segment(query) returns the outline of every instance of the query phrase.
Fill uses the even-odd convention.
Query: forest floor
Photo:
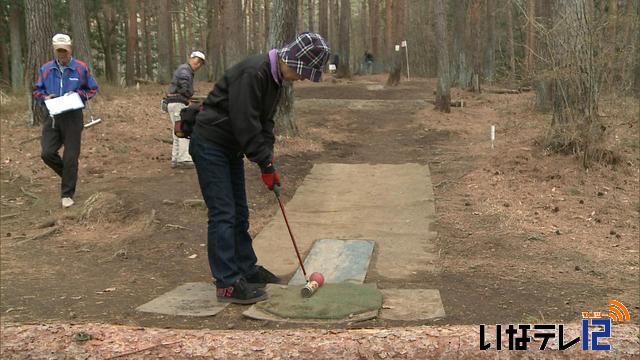
[[[617,299],[628,307],[637,326],[639,305],[640,119],[638,99],[605,96],[601,103],[607,146],[620,156],[616,165],[595,164],[585,171],[578,157],[548,153],[541,144],[551,116],[534,112],[535,94],[477,94],[453,89],[452,100],[463,99],[466,106],[445,114],[433,110],[435,79],[412,79],[392,88],[383,87],[384,75],[296,85],[296,98],[326,103],[326,112],[308,111],[302,105],[295,108],[300,137],[278,137],[276,148],[279,171],[285,179],[284,200],[289,200],[315,163],[428,164],[434,185],[439,272],[418,273],[398,284],[383,278],[366,280],[383,286],[439,288],[447,317],[439,320],[403,322],[375,320],[347,325],[348,329],[484,324],[577,322],[583,311],[605,311],[609,299]],[[60,210],[59,179],[40,161],[39,128],[25,128],[26,111],[23,98],[2,96],[0,184],[2,221],[0,227],[1,272],[0,307],[3,328],[37,331],[31,324],[100,324],[183,329],[205,329],[238,331],[287,328],[292,333],[308,326],[251,320],[242,317],[243,306],[233,305],[214,317],[188,318],[135,312],[136,307],[186,282],[211,281],[206,254],[206,209],[185,205],[183,200],[201,198],[194,170],[170,169],[171,126],[167,115],[160,113],[158,104],[165,87],[145,84],[138,89],[116,89],[105,86],[84,115],[103,118],[103,123],[84,131],[75,207]],[[247,162],[246,171],[252,235],[257,234],[278,209],[262,183],[256,166]],[[351,101],[358,108],[333,105],[331,98]],[[204,96],[213,84],[198,83],[197,92]],[[489,126],[496,125],[496,141],[492,149]],[[335,331],[335,326],[323,326],[324,330]],[[19,348],[3,349],[15,353]]]

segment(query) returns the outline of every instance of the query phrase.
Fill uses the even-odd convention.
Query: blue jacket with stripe
[[[77,92],[84,102],[93,97],[97,93],[98,89],[97,83],[90,73],[88,66],[83,62],[72,57],[70,61],[66,66],[59,67],[57,60],[52,60],[44,64],[40,69],[40,73],[33,90],[33,95],[35,100],[42,105],[44,105],[44,100],[48,95],[61,96],[70,91]]]

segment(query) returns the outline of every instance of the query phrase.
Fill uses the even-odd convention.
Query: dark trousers
[[[195,134],[191,137],[189,151],[195,165],[202,194],[208,209],[208,259],[212,274],[216,281],[216,287],[226,287],[231,285],[242,276],[248,275],[255,272],[257,259],[252,244],[252,239],[249,233],[249,214],[245,189],[244,161],[242,154],[232,153],[205,140]]]
[[[80,154],[81,144],[81,136],[83,128],[83,115],[82,110],[76,110],[55,116],[55,122],[48,116],[43,124],[41,141],[42,151],[41,156],[44,162],[62,178],[61,183],[61,197],[73,197],[76,188],[78,168],[78,159]],[[59,149],[64,145],[64,150],[62,159],[58,153]]]

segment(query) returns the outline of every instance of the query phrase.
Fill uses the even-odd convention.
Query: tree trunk
[[[278,48],[289,42],[295,37],[296,30],[296,17],[292,16],[298,7],[297,0],[274,0],[269,27],[270,26],[268,48]],[[294,115],[294,91],[292,83],[285,83],[282,95],[275,118],[276,129],[279,133],[290,136],[297,136],[298,130]]]
[[[0,42],[0,88],[8,87],[12,86],[11,76],[12,77],[9,57],[11,56],[11,50],[9,49],[9,45],[5,42]],[[9,21],[0,21],[0,35],[9,34],[11,31],[9,27]],[[0,6],[0,19],[7,19],[11,16],[9,11],[11,7],[7,6]],[[19,87],[22,88],[24,80],[24,77],[19,80],[20,84]]]
[[[205,10],[206,18],[206,28],[208,29],[207,33],[206,42],[206,46],[202,47],[207,50],[206,51],[210,58],[210,60],[206,62],[206,66],[207,76],[208,81],[213,81],[214,77],[214,72],[215,70],[214,63],[219,61],[214,61],[213,56],[214,53],[217,25],[216,13],[214,11],[214,4],[215,0],[206,0],[206,6]],[[216,52],[216,55],[219,59],[220,54]]]
[[[191,0],[185,0],[184,4],[184,8],[185,12],[183,13],[183,17],[185,25],[185,29],[186,37],[185,35],[186,45],[185,43],[186,54],[185,59],[194,49],[194,43],[193,20],[193,16],[194,12],[193,8],[193,4]]]
[[[470,38],[473,69],[471,78],[472,84],[472,90],[476,93],[481,91],[480,79],[482,78],[482,58],[480,17],[481,5],[481,0],[472,0],[469,11],[470,15]]]
[[[361,40],[359,42],[363,47],[359,49],[361,54],[364,56],[364,51],[371,52],[370,42],[369,35],[370,35],[368,21],[368,15],[367,0],[361,0],[361,8],[359,16],[360,24],[360,36]],[[361,73],[366,74],[366,67],[364,58],[363,56],[357,63],[361,68]]]
[[[245,46],[243,49],[243,56],[249,53],[248,51],[249,47],[249,42],[250,42],[248,33],[251,31],[249,21],[249,2],[252,0],[244,0],[242,4],[242,8],[241,23],[245,30],[243,33],[243,41]]]
[[[599,158],[598,154],[603,137],[604,129],[601,125],[597,112],[600,86],[599,81],[602,69],[595,57],[597,53],[592,26],[593,19],[588,14],[586,0],[555,1],[554,18],[555,22],[551,36],[555,61],[554,66],[554,81],[555,89],[553,109],[553,115],[548,146],[553,150],[560,152],[578,154],[583,155],[583,166],[588,167],[593,160]]]
[[[243,21],[242,2],[235,0],[223,0],[224,14],[219,19],[224,24],[225,42],[225,64],[227,68],[242,60],[245,55],[245,41]]]
[[[53,29],[53,0],[25,0],[25,11],[27,38],[27,47],[28,51],[27,60],[27,65],[25,69],[25,88],[29,90],[27,95],[30,112],[27,122],[27,126],[33,126],[41,124],[43,122],[45,115],[43,108],[34,101],[31,90],[39,73],[40,66],[52,58],[52,50],[51,39],[54,34]]]
[[[405,39],[405,0],[394,0],[394,21],[393,30],[394,44],[400,45]],[[400,54],[399,61],[393,63],[394,67],[400,67],[400,71],[402,74],[402,69],[407,67],[406,66],[404,50],[401,46],[400,50]]]
[[[486,11],[487,15],[486,17],[487,25],[486,30],[485,57],[485,65],[483,66],[484,78],[489,82],[493,82],[495,75],[495,62],[496,40],[496,0],[486,0]]]
[[[369,0],[369,16],[370,38],[370,46],[371,52],[376,59],[381,59],[382,57],[380,51],[380,40],[379,33],[380,29],[379,14],[379,0]]]
[[[198,16],[198,25],[199,41],[197,47],[202,51],[207,51],[208,31],[213,31],[213,29],[208,29],[207,25],[209,17],[208,8],[208,1],[210,0],[206,0],[202,3],[198,3],[198,8],[196,11],[201,15],[204,11],[205,16]],[[203,79],[207,77],[206,70],[200,74],[204,74]]]
[[[459,88],[468,88],[470,85],[470,80],[472,71],[468,62],[467,49],[465,40],[467,31],[466,26],[466,11],[467,1],[459,0],[461,1],[453,1],[454,10],[453,25],[453,30],[454,28],[452,39],[453,43],[452,62],[451,73],[453,81]]]
[[[85,0],[70,0],[69,6],[74,18],[77,21],[71,21],[74,57],[86,63],[90,70],[93,70],[93,58],[92,54],[88,28],[86,19],[88,19],[86,9]]]
[[[324,37],[328,39],[329,35],[328,22],[328,10],[329,0],[318,0],[319,13],[318,20],[319,25],[318,28],[318,32]],[[330,44],[330,46],[335,46],[334,44]]]
[[[207,52],[209,55],[210,60],[206,63],[208,67],[208,81],[215,81],[224,68],[224,57],[222,49],[222,28],[219,19],[219,13],[221,8],[218,6],[221,0],[207,0],[207,19],[209,31],[207,38]]]
[[[617,34],[618,12],[618,0],[608,0],[607,32],[606,42],[603,50],[606,55],[606,66],[603,79],[603,84],[608,89],[612,87],[615,83],[614,78],[617,69],[614,68],[615,60],[617,56]]]
[[[265,50],[269,50],[269,41],[270,33],[269,29],[270,25],[270,3],[272,3],[268,0],[264,0],[264,14],[263,19],[265,32],[264,30],[264,48]]]
[[[623,35],[622,46],[620,53],[619,61],[621,62],[620,69],[621,67],[620,75],[625,84],[628,84],[636,88],[636,94],[639,90],[638,85],[640,82],[640,61],[638,61],[638,44],[640,44],[638,37],[639,32],[637,28],[638,24],[638,14],[634,14],[634,2],[629,0],[626,7],[625,14],[625,21]],[[640,12],[640,6],[636,4],[637,8],[636,11]],[[635,32],[635,36],[631,35]],[[628,71],[630,67],[631,71]]]
[[[260,31],[260,13],[259,4],[258,0],[252,0],[251,5],[251,9],[250,20],[251,28],[248,32],[251,42],[249,48],[250,49],[249,53],[251,54],[259,52],[263,52],[260,39],[256,36]]]
[[[437,77],[437,61],[436,42],[434,32],[434,12],[432,9],[433,1],[408,1],[406,7],[408,30],[406,35],[409,46],[409,62],[411,65],[411,76]],[[455,65],[455,56],[450,56],[452,62],[450,69]],[[452,5],[457,2],[453,2]]]
[[[535,43],[535,30],[534,23],[536,14],[535,13],[535,0],[527,0],[527,5],[526,16],[527,20],[526,33],[525,56],[525,74],[527,78],[531,79],[533,76],[535,63],[534,59]]]
[[[350,64],[350,42],[351,38],[350,35],[351,13],[351,5],[349,0],[341,0],[339,23],[339,43],[340,63],[337,70],[336,76],[340,78],[347,78],[351,77]]]
[[[297,18],[296,31],[297,33],[301,32],[306,31],[305,25],[304,22],[304,0],[297,0],[298,6],[296,10]]]
[[[514,46],[513,25],[513,7],[512,0],[507,0],[506,8],[507,16],[507,46],[508,50],[509,70],[509,79],[514,81],[516,73],[515,50]]]
[[[140,12],[142,30],[143,40],[144,45],[142,47],[145,52],[145,57],[144,66],[146,78],[148,80],[153,80],[153,67],[151,49],[150,23],[151,14],[147,11],[147,7],[149,3],[149,0],[141,0],[141,4],[140,6],[141,14]]]
[[[405,40],[405,34],[406,36],[405,29],[405,0],[394,0],[394,32],[395,44],[401,44],[401,41]]]
[[[10,52],[6,44],[0,44],[0,73],[1,71],[0,84],[2,86],[11,84],[11,73],[9,57],[10,56]],[[21,82],[25,80],[23,78]]]
[[[315,0],[307,0],[308,2],[308,26],[307,30],[313,32],[316,30],[315,21]]]
[[[609,42],[615,49],[617,31],[618,11],[618,0],[608,0],[608,13],[607,30]]]
[[[174,34],[176,35],[174,38],[175,44],[175,48],[177,51],[178,64],[181,64],[185,62],[187,57],[186,44],[184,30],[182,25],[184,22],[184,12],[180,11],[180,6],[176,6],[175,9],[178,9],[172,14],[173,28]],[[175,69],[178,65],[174,65],[171,69]]]
[[[160,0],[157,7],[158,23],[158,32],[157,37],[158,45],[158,80],[160,84],[168,84],[171,80],[172,77],[171,60],[173,52],[171,46],[171,41],[172,33],[171,29],[170,4],[169,6],[171,0]]]
[[[136,0],[127,0],[128,10],[127,39],[125,77],[127,86],[131,86],[135,85],[135,54],[137,47],[137,7]]]
[[[11,64],[11,86],[13,91],[17,93],[23,90],[24,86],[24,72],[22,56],[21,24],[20,23],[23,18],[21,7],[15,3],[11,3],[9,6],[10,10],[9,19],[10,50]],[[7,75],[9,74],[3,71],[3,75]]]
[[[393,0],[385,0],[385,62],[389,68],[392,61],[392,57],[395,45],[393,37]]]
[[[329,40],[333,47],[334,51],[339,48],[339,4],[339,0],[331,0],[330,6],[329,23],[330,28],[329,31]],[[338,53],[338,54],[341,60],[343,55]]]
[[[553,83],[545,73],[548,68],[547,65],[541,62],[535,62],[536,69],[535,84],[536,95],[535,110],[544,113],[551,111],[553,105],[554,87]],[[542,0],[537,3],[539,5],[538,12],[539,25],[543,26],[545,30],[543,31],[551,31],[553,26],[552,15],[552,2],[555,0]],[[541,56],[547,59],[551,58],[552,54],[548,52],[549,46],[546,39],[540,39],[535,46]]]
[[[105,58],[105,75],[108,83],[116,85],[119,81],[119,76],[117,52],[117,15],[110,0],[105,0],[102,4],[102,14],[98,16],[98,23],[102,46]]]
[[[448,47],[449,47],[447,35],[447,12],[444,4],[444,0],[434,0],[436,38],[438,57],[438,80],[436,100],[436,107],[439,111],[449,113],[450,111],[450,77],[449,70]]]
[[[404,37],[404,0],[389,0],[386,4],[386,32],[388,40],[389,41],[387,47],[390,54],[388,62],[389,76],[387,80],[387,85],[394,86],[400,84],[403,60],[402,47],[400,51],[396,51],[396,45],[400,45]]]

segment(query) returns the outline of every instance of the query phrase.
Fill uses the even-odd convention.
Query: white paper
[[[50,99],[44,101],[50,115],[57,115],[73,110],[82,109],[85,107],[78,93],[75,92],[68,95],[57,97]]]
[[[395,51],[400,51],[400,45],[395,45]]]
[[[407,47],[407,42],[406,41],[402,41],[401,43],[401,47]]]
[[[331,71],[335,71],[336,69],[336,68],[335,64],[329,64],[329,70]]]

